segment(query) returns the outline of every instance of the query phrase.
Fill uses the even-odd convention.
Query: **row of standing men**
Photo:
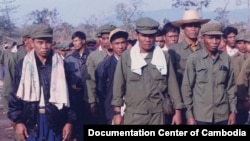
[[[179,33],[179,26],[183,31],[185,38],[182,42],[171,45],[166,44],[162,48],[155,45],[156,36],[159,32],[159,23],[150,18],[140,18],[136,22],[137,43],[130,49],[126,51],[128,33],[109,24],[105,24],[98,29],[98,34],[100,41],[100,46],[93,52],[84,47],[86,37],[83,32],[77,31],[71,36],[75,50],[62,59],[52,48],[52,29],[43,25],[35,25],[30,27],[24,35],[24,43],[25,47],[20,49],[7,63],[7,71],[4,81],[4,91],[9,100],[8,107],[8,116],[15,128],[17,134],[20,139],[35,140],[39,138],[49,140],[67,140],[71,137],[83,141],[83,124],[141,124],[145,125],[156,124],[171,124],[175,125],[184,124],[194,125],[199,124],[237,124],[236,119],[242,118],[238,123],[245,122],[246,111],[237,108],[237,101],[243,102],[243,107],[247,107],[248,100],[247,77],[242,76],[242,81],[240,75],[248,73],[241,71],[246,69],[235,68],[235,60],[243,57],[247,60],[247,54],[234,53],[238,56],[234,58],[219,49],[222,35],[228,37],[234,32],[229,31],[223,34],[221,25],[217,23],[208,23],[210,19],[200,19],[196,11],[190,10],[184,12],[182,20],[175,21],[170,24],[172,28],[163,27],[164,37],[176,40],[176,35],[169,35]],[[163,111],[163,100],[166,93],[171,97],[175,111],[173,115],[165,115]],[[237,52],[227,44],[226,48],[228,52]],[[248,36],[244,36],[244,39],[240,38],[244,43],[248,44]],[[200,33],[201,41],[197,38]],[[124,102],[126,107],[123,114]],[[244,61],[243,68],[245,63],[250,61]],[[236,93],[240,89],[240,94]],[[235,83],[237,78],[237,86]]]

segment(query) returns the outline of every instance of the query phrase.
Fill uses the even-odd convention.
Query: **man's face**
[[[198,37],[201,26],[201,24],[199,23],[186,23],[188,24],[183,24],[182,27],[183,30],[185,35],[188,39],[197,39],[197,37]]]
[[[146,35],[146,34],[137,33],[137,37],[141,51],[144,52],[149,52],[152,48],[154,46],[155,40],[155,34]]]
[[[95,43],[88,43],[87,45],[86,43],[86,48],[88,48],[90,50],[95,50]]]
[[[236,44],[237,49],[238,47],[239,52],[244,53],[246,53],[247,50],[246,49],[245,41],[237,41]]]
[[[52,49],[52,38],[39,38],[31,40],[33,41],[33,46],[35,51],[37,55],[38,56],[44,58],[46,58],[48,56]]]
[[[170,31],[166,33],[165,36],[165,43],[168,47],[174,44],[178,43],[179,37],[179,36],[178,32],[174,32]]]
[[[205,46],[207,50],[208,51],[214,53],[212,52],[217,52],[218,48],[220,43],[221,37],[220,35],[203,35],[203,41]]]
[[[104,33],[106,34],[102,34],[101,36],[102,37],[98,39],[100,39],[100,44],[103,48],[108,49],[110,48],[109,35],[108,33]]]
[[[235,39],[236,35],[237,34],[231,33],[226,37],[225,41],[227,45],[231,47],[235,47],[236,41]]]
[[[164,37],[162,36],[156,36],[155,38],[155,42],[159,47],[163,48],[165,44]]]
[[[121,56],[122,52],[124,52],[126,50],[127,46],[127,40],[124,38],[118,38],[116,39],[111,42],[111,46],[115,55],[120,56]]]
[[[78,50],[82,48],[85,41],[85,40],[80,39],[79,37],[75,37],[73,40],[73,44],[76,50]]]

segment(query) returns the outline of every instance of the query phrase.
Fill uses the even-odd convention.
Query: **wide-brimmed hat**
[[[210,19],[201,19],[199,16],[197,11],[195,10],[186,10],[183,15],[182,20],[173,21],[172,24],[179,27],[180,26],[184,25],[182,24],[193,23],[199,23],[204,24],[210,21]]]

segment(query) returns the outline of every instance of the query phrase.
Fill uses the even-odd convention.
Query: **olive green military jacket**
[[[218,122],[223,121],[228,119],[230,112],[237,112],[236,108],[237,98],[235,94],[235,84],[232,64],[230,56],[223,52],[219,50],[214,61],[212,59],[205,50],[205,48],[201,50],[194,53],[188,58],[185,72],[181,89],[183,97],[184,103],[187,109],[186,115],[187,119],[192,118],[198,121],[207,122]]]
[[[181,100],[180,91],[176,77],[175,72],[172,65],[171,60],[167,52],[165,54],[167,65],[167,75],[161,75],[160,71],[156,67],[156,66],[150,63],[152,59],[153,52],[148,53],[145,59],[147,65],[142,68],[142,75],[137,74],[131,71],[131,65],[130,50],[126,50],[122,55],[118,62],[115,73],[114,77],[113,90],[113,94],[112,105],[117,106],[122,106],[125,101],[126,107],[126,112],[135,113],[140,113],[144,114],[151,113],[162,112],[163,110],[162,105],[163,99],[159,91],[162,93],[168,92],[168,93],[174,102],[175,109],[182,109],[183,107],[182,98]]]
[[[171,56],[173,61],[173,65],[175,69],[179,85],[181,86],[182,81],[183,77],[183,74],[185,70],[186,62],[188,58],[193,52],[192,50],[186,41],[185,40],[181,42],[173,45],[170,47],[168,51]],[[198,46],[196,51],[202,49],[202,45],[199,41]]]
[[[89,103],[93,103],[97,102],[96,91],[95,73],[95,71],[97,67],[97,66],[104,58],[108,56],[107,52],[103,50],[101,50],[98,48],[88,56],[86,64],[87,66],[87,70],[88,76],[86,81],[87,87],[87,91],[88,101]]]
[[[233,67],[235,79],[235,82],[237,80],[243,64],[246,59],[248,58],[247,54],[242,55],[234,56],[232,57]]]
[[[249,100],[250,96],[250,84],[249,86],[250,82],[250,58],[247,58],[244,62],[242,66],[242,68],[239,74],[237,81],[236,80],[237,86],[238,96],[239,100],[246,101],[244,100]]]
[[[10,53],[7,60],[6,61],[4,81],[2,93],[3,95],[3,105],[5,110],[7,110],[8,104],[8,98],[12,89],[12,83],[14,78],[15,68],[15,67],[20,60],[23,59],[26,54],[25,47],[21,47],[18,51],[17,53]]]

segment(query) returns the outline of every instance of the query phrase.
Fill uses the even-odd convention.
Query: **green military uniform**
[[[181,86],[182,81],[184,72],[185,70],[186,62],[189,56],[193,53],[197,51],[202,49],[202,44],[199,42],[198,42],[196,51],[193,51],[188,43],[185,40],[181,42],[173,45],[170,47],[169,51],[168,51],[171,56],[173,60],[173,64],[175,68],[177,75],[179,85]]]
[[[237,80],[239,74],[241,69],[244,62],[248,57],[247,53],[246,53],[242,55],[239,54],[235,56],[232,56],[233,67],[234,71],[235,80]],[[243,33],[239,33],[236,37],[236,42],[239,41],[245,41],[249,40],[250,41],[250,38],[248,37],[249,39],[247,39],[247,36],[250,36]]]
[[[235,79],[236,81],[238,77],[241,70],[242,66],[244,62],[248,57],[248,55],[246,54],[243,55],[235,56],[232,57],[233,68],[234,72]]]
[[[224,121],[228,119],[230,112],[237,112],[236,107],[237,99],[235,93],[235,84],[233,70],[232,62],[230,56],[223,52],[218,51],[214,59],[211,58],[205,48],[194,53],[188,58],[183,80],[182,87],[181,87],[184,103],[187,109],[186,115],[188,119],[192,118],[197,121],[206,122],[216,123]],[[209,24],[202,27],[204,28],[201,33],[209,35],[221,35],[221,26],[216,24]]]
[[[162,75],[155,65],[152,64],[151,61],[153,57],[153,51],[148,52],[147,56],[144,59],[147,65],[140,69],[143,71],[140,75],[131,71],[132,60],[131,59],[131,50],[126,50],[122,55],[118,62],[116,69],[114,78],[113,93],[112,105],[121,107],[125,103],[126,106],[124,118],[124,124],[164,124],[163,101],[163,97],[160,95],[167,92],[171,97],[174,102],[175,109],[182,109],[183,106],[178,85],[176,78],[175,72],[171,62],[171,59],[167,53],[164,54],[166,62],[167,70],[167,75]],[[150,18],[142,18],[137,20],[136,27],[137,31],[142,34],[155,34],[157,31],[158,23]]]
[[[4,110],[7,112],[9,97],[10,93],[12,89],[12,82],[14,78],[15,68],[15,67],[21,59],[23,59],[26,54],[26,51],[24,46],[20,46],[17,52],[18,53],[9,53],[8,58],[9,59],[5,59],[5,72],[3,88],[2,92],[3,96],[3,101],[2,99]],[[26,28],[22,34],[23,38],[30,38],[29,32],[30,28]]]
[[[86,81],[87,86],[88,102],[91,103],[95,103],[97,102],[96,97],[96,88],[95,75],[95,71],[97,67],[97,66],[104,58],[108,56],[107,51],[100,46],[88,56],[86,64],[87,65],[88,79]],[[116,28],[114,25],[106,24],[105,24],[97,29],[98,33],[97,32],[98,36],[99,36],[104,33],[108,33],[109,34],[112,30]]]
[[[8,98],[12,89],[12,82],[14,78],[15,67],[18,62],[22,59],[23,59],[26,54],[25,48],[23,47],[20,48],[17,53],[9,53],[8,58],[7,60],[6,58],[5,69],[4,81],[2,93],[3,95],[3,106],[5,111],[7,112],[8,104]]]
[[[250,81],[250,58],[249,58],[245,60],[242,66],[242,68],[239,74],[237,81],[238,92],[239,96],[238,95],[239,99],[239,100],[246,101],[244,100],[249,100],[250,92],[250,85],[249,87]]]

